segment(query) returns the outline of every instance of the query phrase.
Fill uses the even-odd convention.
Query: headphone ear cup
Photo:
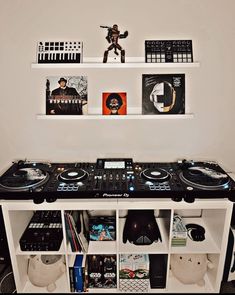
[[[205,240],[205,229],[201,226],[197,224],[187,224],[186,227],[188,232],[188,236],[194,241],[201,241]]]
[[[192,237],[194,241],[203,241],[205,238],[204,233],[201,231],[197,229],[193,229],[191,232],[191,237]]]

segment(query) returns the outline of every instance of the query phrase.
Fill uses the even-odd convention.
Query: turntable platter
[[[48,181],[49,177],[49,176],[48,172],[46,172],[40,169],[36,168],[21,168],[6,176],[1,179],[0,186],[5,189],[11,191],[23,191],[27,190],[31,188],[35,188],[42,185]]]
[[[75,182],[83,180],[86,178],[87,178],[88,174],[85,170],[81,169],[71,168],[72,169],[68,169],[60,173],[58,177],[59,180],[65,182]]]
[[[179,176],[182,181],[188,185],[189,185],[196,188],[207,190],[217,190],[224,189],[228,188],[229,180],[229,176],[218,169],[216,169],[216,166],[212,168],[211,167],[207,167],[203,165],[198,165],[200,166],[195,166],[189,167],[186,169],[180,172]]]
[[[142,170],[141,176],[146,179],[149,180],[160,182],[163,182],[169,180],[170,176],[170,175],[165,169],[157,168],[148,168],[143,171]]]

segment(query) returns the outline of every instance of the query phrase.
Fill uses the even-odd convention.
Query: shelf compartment
[[[169,271],[169,273],[167,285],[167,293],[181,293],[179,294],[185,293],[189,294],[190,293],[214,293],[215,291],[211,283],[207,274],[204,276],[205,284],[204,286],[199,286],[196,284],[185,284],[181,283],[178,279],[174,277],[171,271]]]
[[[63,273],[55,282],[56,286],[56,288],[54,291],[50,292],[47,290],[47,287],[39,287],[32,284],[29,279],[28,274],[28,256],[23,256],[21,255],[16,257],[17,261],[20,278],[20,282],[18,282],[17,291],[18,293],[59,293],[68,293],[69,289],[68,285],[67,272]]]
[[[8,211],[10,223],[10,228],[12,232],[12,236],[15,250],[16,253],[20,253],[20,249],[19,242],[21,237],[23,233],[27,227],[33,215],[33,211],[29,210],[24,210],[26,211],[21,210],[23,211]]]
[[[171,253],[176,253],[174,254],[181,253],[204,253],[209,251],[212,253],[219,253],[220,249],[218,245],[215,241],[212,234],[208,228],[204,221],[201,217],[196,218],[192,217],[194,218],[182,218],[184,224],[194,223],[202,226],[205,230],[205,240],[201,241],[195,241],[191,240],[188,236],[187,239],[186,246],[171,246]]]
[[[156,253],[160,254],[169,252],[168,251],[169,239],[169,234],[165,226],[165,218],[156,218],[157,223],[161,234],[162,240],[162,242],[158,241],[159,242],[154,242],[150,245],[135,245],[131,243],[128,241],[124,244],[122,241],[123,232],[126,219],[127,218],[119,218],[119,253],[123,254],[128,253],[133,253],[131,254],[138,253],[145,253],[152,254]]]
[[[194,241],[189,238],[189,235],[187,238],[186,246],[181,246],[175,247],[171,246],[171,253],[204,253],[208,252],[213,253],[219,253],[221,250],[223,235],[225,219],[226,219],[226,209],[202,209],[200,213],[198,210],[184,210],[184,215],[181,215],[184,224],[194,223],[202,226],[205,230],[205,239],[202,241]]]
[[[212,268],[207,267],[207,270],[203,278],[204,278],[205,283],[203,286],[199,286],[199,285],[195,283],[191,284],[185,284],[179,281],[174,275],[170,267],[168,275],[167,286],[167,291],[169,292],[184,293],[213,293],[220,288],[221,279],[219,276],[221,275],[219,269],[218,269],[220,257],[220,254],[215,254],[206,252],[208,260],[213,264]],[[171,259],[171,256],[168,257]],[[192,275],[193,277],[193,272]]]
[[[67,245],[67,253],[72,255],[75,254],[84,254],[82,253],[91,254],[115,254],[117,250],[116,233],[116,225],[117,221],[116,212],[115,210],[85,210],[87,213],[86,217],[90,219],[88,220],[90,221],[86,220],[86,227],[84,224],[83,232],[85,229],[86,234],[83,234],[87,241],[88,242],[88,246],[85,251],[72,251],[71,243],[68,236],[68,234],[66,231]],[[115,239],[113,236],[113,240],[92,240],[89,238],[90,232],[89,234],[90,228],[90,223],[93,217],[95,218],[102,217],[106,217],[113,217],[113,220],[115,220]],[[78,222],[75,218],[75,225]],[[75,211],[79,211],[80,210],[75,210]]]
[[[46,251],[48,250],[40,251],[22,251],[20,247],[20,240],[28,225],[35,212],[34,210],[11,210],[9,211],[8,211],[10,223],[10,229],[12,233],[13,242],[15,250],[16,255],[29,255],[34,254],[32,255],[41,254],[65,254],[65,245],[64,240],[63,238],[61,242],[60,249],[58,250],[54,250]],[[38,228],[35,228],[36,232]],[[58,211],[56,210],[50,210],[53,211]],[[40,210],[35,210],[38,211],[42,211]]]
[[[67,276],[65,273],[63,276],[59,278],[56,282],[56,289],[52,292],[48,292],[46,288],[47,287],[38,287],[33,285],[30,281],[26,281],[25,287],[24,288],[22,292],[23,293],[50,293],[54,293],[58,294],[58,292],[61,293],[69,293],[69,290],[67,284]]]

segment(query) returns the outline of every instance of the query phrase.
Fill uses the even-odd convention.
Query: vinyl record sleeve
[[[88,94],[87,91],[88,84],[86,76],[52,76],[50,77],[46,77],[46,81],[45,85],[46,87],[46,115],[86,115],[87,113]]]
[[[185,74],[143,74],[142,77],[142,114],[150,115],[179,114],[185,114]]]
[[[127,113],[127,96],[126,92],[112,92],[114,93],[108,92],[103,92],[102,95],[102,114],[105,115],[126,115]],[[116,104],[115,102],[116,100]]]

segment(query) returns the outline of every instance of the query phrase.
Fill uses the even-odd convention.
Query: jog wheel
[[[71,168],[72,169],[68,169],[59,174],[58,179],[61,181],[66,182],[64,183],[71,182],[76,182],[81,181],[87,178],[88,174],[85,170],[81,169]]]
[[[170,175],[165,169],[157,168],[148,168],[141,172],[141,177],[142,177],[148,180],[153,181],[161,182],[168,181],[170,177]]]

